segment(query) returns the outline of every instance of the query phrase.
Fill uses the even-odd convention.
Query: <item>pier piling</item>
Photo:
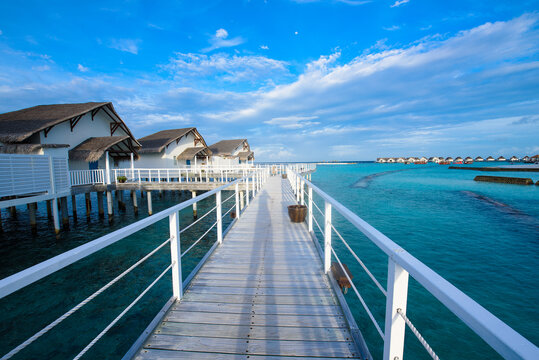
[[[62,225],[67,228],[69,227],[68,208],[67,197],[63,197],[61,198],[60,199],[60,206],[62,221]]]
[[[74,221],[78,220],[77,219],[77,216],[76,195],[73,195],[71,196],[72,200],[72,209]]]
[[[100,218],[104,218],[104,214],[103,199],[103,192],[97,192],[98,213],[98,215]]]
[[[86,217],[89,218],[90,218],[91,214],[91,202],[90,193],[85,193],[85,197],[86,213]]]
[[[240,209],[243,210],[244,206],[244,191],[240,191]]]
[[[54,200],[51,200],[52,209],[53,221],[55,232],[57,234],[59,234],[60,230],[60,225],[58,211],[58,203],[57,199],[52,199]]]
[[[10,208],[9,206],[10,215],[15,218],[16,216],[16,208],[15,206],[11,206]]]
[[[109,218],[109,220],[112,220],[113,210],[113,204],[112,193],[111,191],[107,191],[107,210]]]
[[[52,211],[51,204],[51,200],[46,200],[46,204],[47,214],[48,219],[51,219],[52,217]]]
[[[29,219],[32,232],[37,232],[36,212],[37,208],[37,203],[30,203],[28,207],[29,213]]]
[[[119,210],[124,211],[126,210],[126,208],[123,196],[123,190],[117,190],[116,194],[118,203],[118,206]]]
[[[138,215],[138,207],[137,198],[137,194],[135,190],[132,190],[131,193],[133,204],[134,211],[135,215]]]
[[[194,203],[193,206],[193,218],[196,219],[197,219],[197,203]],[[192,191],[192,198],[194,198],[198,195],[196,195],[196,191]]]
[[[152,215],[153,214],[152,203],[152,195],[151,191],[147,191],[148,210],[148,215]]]

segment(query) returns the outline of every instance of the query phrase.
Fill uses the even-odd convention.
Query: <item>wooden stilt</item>
[[[37,203],[30,203],[28,207],[29,213],[30,227],[31,225],[32,232],[37,232],[36,212],[37,208]]]
[[[51,202],[52,208],[53,222],[56,235],[57,234],[59,234],[60,230],[60,226],[58,210],[58,200],[56,199],[52,199]]]
[[[9,207],[10,214],[12,217],[16,217],[16,207],[14,206],[10,206],[12,207]]]
[[[76,199],[76,195],[73,195],[71,196],[72,200],[72,209],[74,221],[78,220],[77,219],[77,212]]]
[[[60,205],[62,221],[62,225],[67,228],[69,227],[68,208],[67,197],[62,197],[60,200]]]
[[[104,214],[103,199],[103,192],[97,192],[98,213],[98,215],[100,218],[104,218]]]
[[[112,221],[113,217],[113,204],[112,193],[111,191],[107,191],[107,209],[109,220],[110,221]]]
[[[153,214],[152,203],[152,195],[151,191],[147,191],[148,210],[148,215],[152,215]]]
[[[51,219],[52,217],[52,207],[51,200],[46,200],[47,215],[48,219]]]
[[[85,193],[85,197],[86,213],[86,217],[89,218],[90,218],[91,214],[91,202],[90,193]]]
[[[193,215],[194,219],[197,219],[197,203],[194,203],[193,206]],[[196,191],[192,191],[192,198],[195,198],[197,196]]]
[[[137,194],[135,190],[132,190],[131,193],[133,204],[134,211],[135,215],[138,215],[138,207],[137,198]]]

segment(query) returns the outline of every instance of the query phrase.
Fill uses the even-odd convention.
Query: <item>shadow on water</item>
[[[484,195],[480,194],[470,191],[460,191],[460,193],[477,200],[505,214],[513,216],[517,218],[524,223],[539,228],[539,221],[535,218],[509,205],[491,198]]]
[[[368,187],[373,180],[381,176],[383,176],[401,172],[415,170],[424,169],[427,167],[416,167],[412,168],[394,170],[391,170],[372,174],[365,176],[361,178],[356,182],[353,184],[349,186],[352,188],[368,188]]]

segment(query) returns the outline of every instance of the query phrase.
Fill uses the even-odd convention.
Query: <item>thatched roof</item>
[[[142,146],[140,153],[159,153],[163,151],[168,145],[175,141],[178,143],[180,139],[190,133],[194,134],[196,141],[200,141],[202,145],[207,146],[203,138],[195,127],[191,127],[189,128],[173,129],[167,130],[163,130],[153,134],[144,137],[139,139],[138,140]]]
[[[93,137],[89,138],[69,151],[69,159],[73,160],[91,162],[97,161],[103,156],[106,151],[109,151],[109,155],[118,159],[124,159],[129,158],[131,153],[135,154],[135,158],[139,158],[132,142],[132,138],[128,136],[110,136],[108,137]]]
[[[0,147],[0,153],[7,154],[39,154],[42,149],[49,148],[67,148],[70,146],[67,144],[7,144]]]
[[[211,150],[207,147],[191,147],[186,149],[182,152],[182,153],[177,156],[176,155],[176,159],[181,160],[190,160],[194,158],[196,156],[198,157],[211,156],[212,154]]]
[[[252,151],[246,151],[242,152],[239,152],[237,156],[238,156],[239,160],[244,161],[250,160],[254,159],[254,152]]]
[[[54,126],[63,122],[79,118],[87,113],[92,112],[92,116],[102,109],[112,118],[119,123],[120,127],[135,140],[127,126],[116,112],[111,102],[89,102],[87,103],[65,104],[41,105],[6,113],[0,114],[0,142],[7,143],[15,143],[22,142],[26,140],[36,133],[43,130],[47,131]]]
[[[210,150],[212,151],[213,155],[224,156],[231,156],[236,148],[244,143],[246,144],[248,149],[250,150],[249,144],[247,143],[247,139],[234,139],[230,140],[223,140],[209,146]]]

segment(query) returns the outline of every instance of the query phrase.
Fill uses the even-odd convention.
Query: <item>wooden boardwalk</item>
[[[286,206],[295,202],[288,182],[277,177],[272,177],[225,238],[222,245],[218,247],[191,283],[180,302],[175,303],[135,356],[136,360],[149,359],[218,359],[227,360],[250,359],[295,359],[299,357],[314,359],[360,357],[338,301],[323,271],[322,262],[307,230],[303,224],[294,224],[289,222]]]

